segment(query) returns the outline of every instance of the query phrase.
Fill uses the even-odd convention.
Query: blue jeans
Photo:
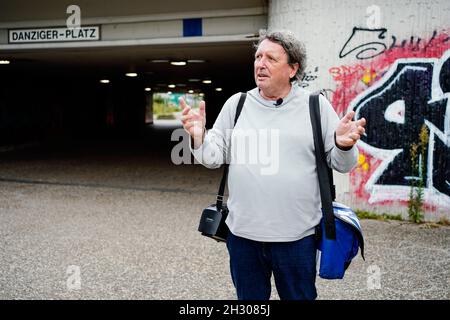
[[[271,277],[273,273],[278,294],[281,300],[314,300],[317,296],[315,283],[316,275],[316,244],[314,234],[293,242],[259,242],[236,236],[229,232],[227,239],[227,247],[229,252],[231,276],[237,292],[238,300],[269,300],[271,293]]]

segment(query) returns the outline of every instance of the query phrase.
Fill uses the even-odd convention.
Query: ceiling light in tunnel
[[[194,90],[188,90],[189,95],[190,94],[193,94],[194,92]]]
[[[219,87],[217,88],[214,89],[219,92],[223,90],[222,88]]]
[[[10,64],[10,61],[8,60],[3,60],[5,59],[1,60],[0,59],[0,64],[5,64],[3,65]]]
[[[189,63],[205,63],[206,61],[202,59],[190,59],[186,61]]]
[[[148,60],[147,58],[147,61],[149,61],[153,63],[166,63],[170,61],[166,59],[154,59]]]
[[[150,87],[146,87],[144,90],[148,92],[152,90],[151,89]]]
[[[172,91],[168,91],[167,94],[170,95],[172,94]]]
[[[174,88],[177,86],[174,84],[169,84],[168,87],[170,88]]]
[[[204,84],[211,84],[212,82],[212,80],[210,80],[207,79],[202,81]]]
[[[170,64],[176,66],[184,66],[188,63],[185,61],[171,61]]]
[[[204,95],[204,93],[199,93],[199,96],[203,97]]]
[[[133,72],[129,72],[129,73],[124,74],[129,77],[137,77],[138,74]]]
[[[189,82],[200,82],[200,79],[190,78],[192,79],[188,79]]]
[[[110,80],[106,79],[102,79],[101,78],[100,83],[105,84],[111,83],[110,82]]]

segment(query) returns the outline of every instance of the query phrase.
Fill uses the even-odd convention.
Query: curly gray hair
[[[264,29],[259,31],[259,39],[257,44],[254,45],[256,50],[262,41],[267,39],[273,42],[277,43],[283,47],[285,51],[288,56],[288,64],[293,65],[298,62],[299,68],[297,72],[294,77],[290,79],[291,82],[296,81],[301,82],[306,66],[306,50],[303,43],[299,40],[297,38],[293,32],[286,30],[278,30],[268,31]]]

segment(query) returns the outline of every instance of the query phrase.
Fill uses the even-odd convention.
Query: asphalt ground
[[[225,245],[201,236],[197,231],[201,210],[214,201],[221,174],[221,170],[210,170],[198,165],[173,165],[170,157],[171,143],[161,142],[112,141],[99,143],[82,143],[56,148],[35,147],[0,153],[0,299],[141,299],[160,300],[235,299],[235,293],[229,273],[229,262]],[[403,221],[362,220],[366,247],[366,261],[359,256],[353,260],[343,280],[329,280],[317,279],[318,299],[450,299],[450,227],[427,224],[418,225]],[[152,137],[167,138],[167,132],[160,133]],[[271,298],[278,299],[274,285]]]

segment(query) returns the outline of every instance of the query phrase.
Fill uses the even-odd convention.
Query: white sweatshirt
[[[316,168],[312,128],[309,113],[309,92],[293,84],[291,91],[279,106],[275,106],[273,101],[265,100],[259,93],[258,87],[248,92],[247,99],[233,131],[234,119],[240,93],[235,94],[226,101],[211,130],[207,132],[203,144],[197,149],[190,149],[197,161],[209,168],[218,168],[226,161],[230,163],[228,181],[229,197],[227,203],[229,214],[226,222],[231,232],[238,236],[257,241],[270,242],[294,241],[315,233],[314,229],[322,217],[319,186]],[[334,132],[339,122],[339,118],[329,102],[321,94],[320,98],[322,130],[328,165],[340,172],[348,172],[357,163],[358,151],[355,146],[347,152],[335,147]]]

